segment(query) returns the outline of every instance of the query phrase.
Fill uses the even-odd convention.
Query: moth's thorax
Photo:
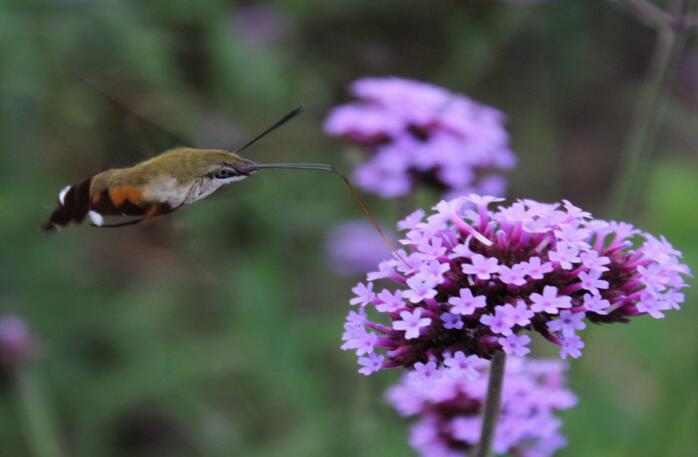
[[[225,179],[212,179],[210,175],[222,163],[243,164],[247,161],[232,153],[220,150],[208,150],[177,148],[128,168],[112,169],[94,176],[90,191],[90,195],[125,187],[138,189],[144,201],[154,203],[166,203],[173,207],[189,204],[208,196],[221,186],[243,179],[247,176],[235,176]]]
[[[167,173],[163,173],[152,177],[148,182],[144,184],[141,190],[144,200],[155,203],[167,203],[172,207],[176,207],[182,205],[188,197],[189,193],[196,181],[195,179],[185,181],[181,181],[175,176]]]
[[[245,179],[247,176],[237,176],[222,180],[214,180],[207,176],[199,177],[195,179],[182,182],[175,177],[170,175],[162,175],[148,182],[143,189],[143,193],[144,199],[154,202],[167,203],[172,207],[177,207],[190,204],[200,200],[210,195],[222,186]]]

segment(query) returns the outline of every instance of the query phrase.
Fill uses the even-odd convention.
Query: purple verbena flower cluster
[[[684,275],[690,275],[688,267],[680,262],[681,253],[674,249],[664,237],[657,238],[626,223],[600,221],[569,202],[546,204],[524,199],[492,211],[489,205],[502,199],[472,195],[438,203],[429,217],[420,209],[398,224],[398,228],[406,232],[401,242],[407,248],[391,259],[380,262],[378,271],[367,274],[367,282],[356,285],[345,327],[342,349],[356,351],[362,374],[368,375],[383,368],[403,366],[415,370],[427,379],[440,367],[467,374],[470,366],[480,358],[489,358],[498,349],[521,357],[528,353],[531,339],[525,332],[532,329],[559,346],[561,358],[580,357],[584,343],[579,334],[588,321],[596,323],[626,322],[632,317],[645,314],[662,319],[665,311],[678,308],[683,301]],[[378,285],[383,279],[398,286],[392,289]]]
[[[354,181],[364,189],[385,198],[404,196],[419,182],[451,195],[462,195],[470,193],[504,195],[506,180],[498,173],[514,166],[517,160],[509,147],[509,136],[504,127],[504,116],[498,110],[478,103],[466,97],[429,84],[395,77],[379,78],[362,78],[352,84],[351,91],[360,101],[336,107],[329,115],[325,124],[325,131],[330,135],[346,137],[370,152],[371,158],[357,167],[354,173]]]
[[[406,374],[398,384],[388,390],[387,399],[402,416],[417,416],[418,420],[412,425],[410,433],[410,444],[422,457],[467,457],[479,442],[482,419],[480,413],[486,396],[487,386],[487,375],[472,381],[450,376],[440,368],[430,383]],[[504,379],[500,414],[493,445],[494,454],[508,454],[520,457],[546,457],[567,444],[560,432],[561,421],[555,416],[555,412],[573,407],[577,401],[575,395],[565,387],[564,363],[560,361],[529,360],[510,358]],[[489,362],[481,360],[473,367],[479,373],[486,372]]]

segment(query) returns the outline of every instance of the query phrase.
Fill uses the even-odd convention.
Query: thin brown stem
[[[662,28],[669,27],[672,21],[672,16],[647,0],[618,0],[619,3],[634,13],[641,21],[654,28]]]
[[[16,387],[17,403],[20,420],[27,441],[27,445],[33,457],[63,457],[63,451],[54,426],[53,417],[49,409],[38,375],[28,366],[17,367],[15,383]]]
[[[498,351],[494,355],[491,361],[489,373],[487,396],[484,404],[482,426],[480,438],[480,444],[475,457],[490,457],[501,406],[502,388],[506,362],[506,356],[504,352]]]
[[[669,15],[671,26],[663,26],[656,29],[657,36],[647,79],[645,83],[629,130],[621,160],[620,177],[617,181],[610,200],[609,215],[618,218],[626,216],[633,210],[639,201],[649,175],[650,165],[650,156],[655,143],[667,101],[666,92],[676,72],[685,43],[687,31],[686,27],[675,25],[681,24],[688,11],[688,2],[684,0],[676,0],[673,4]]]

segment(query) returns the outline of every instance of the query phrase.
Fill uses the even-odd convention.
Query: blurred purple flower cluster
[[[408,247],[400,256],[380,263],[378,271],[367,274],[368,282],[356,285],[350,304],[356,308],[349,312],[344,328],[342,349],[356,351],[362,374],[368,375],[382,368],[404,366],[429,379],[440,367],[468,376],[479,357],[488,358],[498,349],[519,356],[527,355],[530,338],[525,331],[535,330],[560,347],[560,357],[580,357],[584,343],[578,332],[586,327],[586,321],[598,323],[626,322],[632,317],[645,314],[662,319],[665,311],[678,308],[684,297],[680,290],[686,286],[683,276],[690,274],[688,267],[680,262],[681,254],[663,237],[657,238],[626,223],[601,221],[568,202],[547,204],[525,199],[491,211],[489,205],[502,199],[471,195],[438,203],[429,217],[420,209],[399,223],[398,228],[406,232],[401,243]],[[378,287],[375,282],[384,280],[399,284],[396,290]]]
[[[561,421],[555,416],[555,412],[573,407],[577,401],[575,395],[565,388],[564,363],[560,361],[539,361],[510,358],[504,380],[502,401],[498,425],[494,439],[493,450],[495,454],[510,454],[519,457],[546,457],[567,444],[560,432]],[[429,384],[406,374],[400,382],[387,391],[387,399],[402,416],[417,416],[418,420],[411,427],[410,444],[422,457],[467,457],[478,444],[482,420],[480,413],[486,396],[487,386],[487,376],[481,376],[474,382],[441,374]],[[474,368],[479,372],[486,372],[489,363],[481,360]]]
[[[385,199],[407,195],[415,184],[425,184],[449,195],[462,195],[471,193],[503,195],[507,184],[499,172],[514,167],[516,158],[509,147],[509,136],[504,127],[504,116],[499,110],[478,103],[466,97],[429,84],[395,77],[362,78],[352,84],[351,91],[360,101],[334,108],[324,124],[327,134],[345,137],[363,147],[370,153],[370,158],[355,170],[354,179],[360,187]]]
[[[233,17],[233,25],[236,31],[238,31],[244,40],[250,45],[263,47],[282,40],[289,32],[291,28],[290,19],[283,10],[270,5],[256,4],[237,8]]]
[[[36,349],[30,330],[25,321],[19,317],[10,315],[0,317],[0,369],[9,371],[13,369],[15,366],[31,357]]]
[[[389,249],[374,227],[369,223],[363,220],[353,220],[341,224],[333,228],[327,237],[326,250],[328,254],[331,268],[338,274],[347,275],[364,274],[373,269],[376,264],[390,255]]]

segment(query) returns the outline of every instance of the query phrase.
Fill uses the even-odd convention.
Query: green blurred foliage
[[[361,75],[392,74],[434,82],[498,107],[507,113],[520,165],[511,175],[511,197],[567,198],[595,212],[602,211],[611,184],[619,175],[619,152],[649,59],[654,34],[609,2],[560,0],[528,4],[489,0],[456,2],[283,0],[263,3],[278,15],[270,38],[251,33],[265,28],[242,14],[255,5],[247,1],[3,0],[0,9],[0,311],[25,316],[43,348],[34,366],[69,456],[409,456],[406,424],[382,402],[382,393],[398,373],[365,378],[355,373],[354,357],[338,350],[342,322],[353,279],[331,275],[323,249],[326,230],[360,213],[340,183],[329,176],[270,172],[225,190],[184,211],[143,226],[109,231],[75,226],[48,237],[37,231],[62,186],[104,168],[132,163],[177,142],[140,118],[162,125],[201,146],[238,144],[301,101],[307,114],[248,152],[261,161],[322,161],[342,165],[342,145],[323,136],[321,122],[332,105],[347,100],[346,84]],[[684,309],[659,322],[645,317],[630,324],[590,328],[584,358],[572,363],[570,381],[582,402],[563,416],[570,445],[560,456],[695,456],[698,415],[698,344],[696,294],[690,291]],[[644,211],[631,221],[652,232],[666,235],[698,272],[698,238],[696,137],[698,75],[687,64],[676,86],[644,196]],[[11,389],[0,390],[0,455],[30,455]],[[395,223],[395,204],[370,199],[370,204],[387,224]],[[81,83],[79,77],[91,79],[130,108],[124,110]],[[429,205],[434,196],[420,196]]]

